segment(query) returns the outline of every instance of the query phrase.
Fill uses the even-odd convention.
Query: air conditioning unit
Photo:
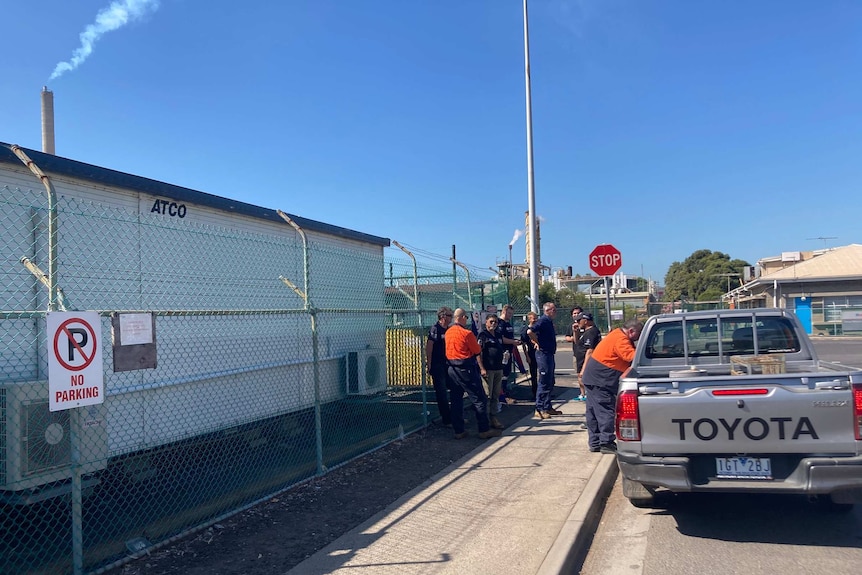
[[[71,414],[69,410],[50,412],[48,405],[48,381],[8,384],[0,385],[0,491],[18,491],[35,488],[45,484],[71,478],[71,455],[70,430]],[[83,475],[106,468],[108,455],[106,424],[102,404],[80,408],[79,459]]]
[[[380,350],[362,350],[347,353],[345,362],[346,374],[346,390],[348,395],[367,395],[377,393],[385,390],[387,383],[386,375],[385,356],[384,352]]]

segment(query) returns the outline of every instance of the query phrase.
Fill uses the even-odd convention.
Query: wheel
[[[655,502],[655,490],[646,486],[639,482],[631,480],[623,476],[622,479],[622,485],[623,495],[628,498],[630,502],[634,507],[641,508],[650,508],[654,506]]]

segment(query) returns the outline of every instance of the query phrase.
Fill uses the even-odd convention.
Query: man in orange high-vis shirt
[[[621,327],[611,331],[598,344],[586,362],[583,369],[583,383],[587,390],[586,409],[586,420],[590,451],[611,454],[616,453],[615,432],[615,404],[620,378],[631,366],[635,353],[635,343],[640,336],[644,324],[635,320],[630,320]]]
[[[445,346],[449,377],[456,385],[456,389],[463,389],[466,393],[476,412],[478,436],[483,439],[500,436],[502,432],[498,429],[491,429],[488,411],[488,398],[484,390],[476,356],[482,351],[474,333],[466,327],[468,317],[466,311],[458,307],[454,312],[454,322],[446,332]],[[451,415],[452,419],[463,418],[463,411],[456,413],[460,409],[454,404]],[[454,435],[458,440],[466,436],[466,432]]]

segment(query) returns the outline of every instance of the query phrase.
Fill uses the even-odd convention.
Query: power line
[[[427,259],[444,263],[451,264],[450,256],[445,256],[431,252],[409,244],[402,242],[400,243],[416,255],[420,255]],[[486,267],[464,262],[461,259],[457,260],[469,268],[471,273],[476,273],[477,275],[485,273]]]
[[[826,241],[826,240],[837,239],[839,238],[832,236],[817,236],[819,237],[806,238],[806,240],[820,240],[824,242],[824,248],[828,249],[828,245]]]

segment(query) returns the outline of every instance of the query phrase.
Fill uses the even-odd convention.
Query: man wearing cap
[[[571,314],[572,324],[567,329],[565,336],[565,341],[572,344],[573,358],[573,369],[575,370],[575,374],[579,374],[581,365],[578,361],[578,341],[581,334],[579,326],[579,318],[584,309],[576,305],[572,310]],[[581,396],[585,395],[581,389]],[[576,399],[580,399],[579,395]]]
[[[594,323],[592,313],[584,312],[578,316],[578,324],[580,335],[576,342],[575,361],[576,359],[576,372],[581,395],[577,399],[582,401],[586,401],[586,390],[582,380],[584,365],[602,338],[601,333]]]

